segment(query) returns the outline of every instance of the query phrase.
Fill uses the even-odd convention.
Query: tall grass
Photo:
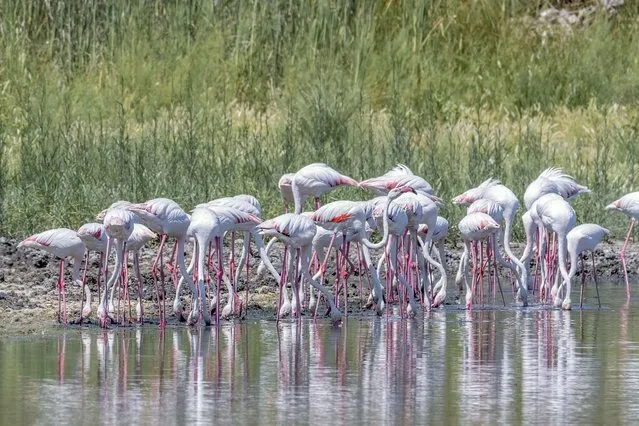
[[[518,194],[547,166],[561,166],[592,188],[595,194],[575,202],[580,221],[597,221],[618,231],[624,221],[601,210],[607,201],[638,187],[634,171],[639,153],[637,95],[639,88],[639,5],[629,4],[615,17],[599,13],[591,23],[568,32],[535,23],[536,11],[549,2],[473,0],[359,2],[347,1],[130,1],[25,2],[3,1],[0,50],[1,232],[17,236],[52,226],[77,226],[116,199],[142,200],[159,196],[172,197],[186,208],[214,197],[242,192],[256,194],[270,216],[280,212],[280,203],[276,183],[281,173],[293,171],[310,162],[323,161],[358,179],[378,175],[397,162],[406,163],[431,183],[445,200],[490,176],[499,177]],[[369,194],[351,188],[336,191],[330,198],[363,198]],[[442,212],[455,224],[462,215],[461,209],[449,206]]]

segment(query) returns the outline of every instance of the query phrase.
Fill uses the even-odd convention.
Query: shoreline
[[[0,336],[27,335],[61,327],[56,321],[58,261],[45,252],[29,249],[17,249],[18,239],[0,237]],[[251,279],[248,308],[245,319],[275,319],[277,288],[273,279],[265,274],[255,279],[256,263],[254,256],[251,263]],[[595,262],[599,284],[624,285],[624,279],[618,254],[624,241],[602,242],[595,252]],[[155,252],[153,246],[144,250],[141,256],[141,270],[143,282],[143,299],[145,314],[144,325],[158,324],[156,307],[150,265]],[[462,246],[446,248],[448,287],[447,306],[456,306],[457,291],[453,281],[462,251]],[[98,256],[91,254],[87,282],[92,291],[92,314],[89,325],[69,324],[69,328],[97,327],[96,313],[98,301],[96,291],[97,287],[96,276],[98,264]],[[374,317],[372,311],[360,308],[357,298],[359,291],[357,274],[353,274],[349,279],[349,315]],[[77,318],[80,306],[80,287],[70,283],[70,275],[66,273],[66,282],[69,322]],[[639,277],[639,243],[630,242],[628,247],[626,257],[629,279],[632,285]],[[175,290],[169,279],[166,286],[167,308],[167,326],[182,325],[173,314],[171,308]],[[190,297],[188,288],[182,292],[183,303],[188,306]],[[240,279],[238,292],[244,300],[244,275]],[[513,244],[513,251],[518,255],[523,249],[523,244]],[[368,281],[362,278],[364,299],[367,294]],[[591,270],[590,253],[586,255],[586,269]],[[580,283],[580,271],[578,270],[575,282]],[[132,278],[134,272],[131,266],[129,274]],[[223,290],[221,303],[226,301]],[[228,245],[224,248],[227,255],[229,250]],[[136,327],[137,323],[125,327]],[[274,267],[280,264],[276,259]],[[114,324],[112,328],[121,326]]]

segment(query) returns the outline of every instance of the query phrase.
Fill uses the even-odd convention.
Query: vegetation
[[[357,179],[378,175],[399,161],[427,179],[445,200],[491,176],[498,177],[518,194],[547,166],[562,166],[595,192],[574,203],[580,222],[599,222],[621,233],[624,217],[603,212],[604,204],[639,187],[635,171],[639,157],[639,5],[630,2],[614,16],[600,10],[589,23],[568,29],[540,24],[535,16],[548,1],[502,0],[419,0],[374,2],[298,0],[179,1],[161,0],[82,0],[66,2],[4,0],[1,7],[0,46],[0,120],[2,213],[0,227],[4,234],[22,235],[54,226],[78,226],[116,199],[143,200],[159,196],[171,197],[188,209],[196,203],[220,196],[245,192],[258,196],[268,217],[282,210],[276,183],[281,174],[320,160]],[[350,188],[331,193],[331,197],[363,198],[370,194]],[[454,224],[460,219],[463,209],[448,207],[442,212]]]

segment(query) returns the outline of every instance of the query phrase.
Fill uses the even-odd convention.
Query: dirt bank
[[[15,333],[31,333],[56,326],[57,296],[56,284],[58,271],[58,261],[42,251],[27,249],[17,249],[17,240],[9,238],[0,238],[0,334]],[[269,276],[252,281],[249,290],[249,301],[248,318],[275,318],[276,294],[276,284]],[[621,244],[617,242],[602,244],[595,256],[597,271],[601,283],[616,284],[623,283],[623,272],[617,259]],[[141,269],[144,282],[144,299],[146,319],[149,323],[157,323],[157,315],[150,267],[154,249],[148,249],[143,252]],[[447,303],[456,303],[456,291],[452,283],[461,253],[461,247],[453,247],[451,251],[447,251],[447,269],[449,273],[449,287]],[[97,302],[97,287],[96,276],[98,265],[98,259],[95,255],[90,258],[90,266],[87,282],[93,293],[93,314],[87,326],[96,327],[95,313]],[[632,243],[629,248],[627,256],[629,277],[632,283],[637,281],[637,270],[639,266],[639,244]],[[77,318],[80,306],[80,288],[72,284],[67,284],[69,307],[69,320]],[[358,300],[358,279],[353,275],[349,280],[350,290],[349,309],[360,311]],[[174,287],[167,283],[167,311],[170,312],[170,303],[174,296]],[[167,313],[167,319],[169,323],[178,324],[177,318]],[[187,292],[183,292],[186,306],[187,298]],[[514,252],[519,253],[522,249],[517,247]],[[253,278],[255,270],[252,266],[251,271]],[[67,272],[67,283],[71,281]],[[133,277],[133,268],[129,274]]]

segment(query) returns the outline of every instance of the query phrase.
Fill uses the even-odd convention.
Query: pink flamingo
[[[125,258],[128,258],[128,253],[133,253],[133,262],[136,274],[138,285],[138,298],[136,308],[136,322],[143,323],[143,305],[142,300],[143,296],[142,279],[140,271],[140,262],[139,257],[143,247],[151,241],[156,239],[157,235],[144,225],[138,223],[134,223],[133,231],[126,242],[127,253]],[[128,279],[128,271],[125,275],[125,279]],[[124,265],[128,270],[127,261]]]
[[[98,309],[98,318],[101,326],[106,327],[110,320],[108,313],[108,301],[107,297],[109,288],[115,285],[120,276],[122,268],[124,253],[126,249],[126,242],[133,231],[135,220],[134,214],[127,210],[120,208],[114,208],[108,210],[104,216],[104,229],[108,237],[106,252],[110,253],[110,246],[115,238],[116,248],[116,260],[114,269],[111,276],[105,285]]]
[[[295,175],[294,173],[287,173],[282,175],[278,183],[280,194],[283,200],[284,206],[284,213],[288,213],[290,205],[295,203],[295,200],[292,188],[293,179]]]
[[[328,251],[332,249],[336,235],[341,232],[343,234],[341,250],[347,260],[348,254],[346,247],[347,239],[345,235],[349,229],[361,244],[368,249],[378,249],[385,246],[389,240],[389,230],[390,232],[388,213],[392,201],[407,193],[415,193],[411,187],[398,187],[390,191],[386,198],[382,223],[383,229],[383,239],[376,244],[371,243],[365,230],[368,217],[365,203],[348,201],[339,201],[327,204],[316,211],[311,217],[315,223],[333,232],[333,241],[329,244]],[[379,314],[382,307],[382,292],[378,285],[379,280],[374,280],[374,298]],[[411,292],[409,292],[409,305],[413,313],[417,313],[417,307],[414,302]],[[321,265],[321,272],[325,271],[328,253]],[[340,264],[338,261],[338,284],[339,282],[339,268]]]
[[[476,243],[487,239],[493,235],[500,229],[500,225],[488,214],[480,212],[468,213],[459,223],[458,228],[464,239],[465,249],[465,253],[471,253],[473,266],[472,279],[472,286],[469,282],[469,272],[468,261],[464,266],[464,278],[466,289],[465,301],[467,309],[472,309],[472,301],[478,278],[477,269],[482,266],[479,263]]]
[[[570,279],[566,267],[566,257],[567,235],[570,230],[575,226],[576,220],[576,214],[568,202],[562,198],[559,199],[555,198],[543,203],[536,202],[536,211],[544,227],[548,230],[557,234],[558,248],[557,247],[558,255],[557,255],[560,272],[567,286],[566,296],[561,305],[563,309],[567,310],[571,309],[571,301],[570,297],[571,287]],[[556,296],[555,301],[556,307],[561,301],[559,298],[559,287],[557,282],[551,291],[551,295]]]
[[[285,244],[289,249],[291,253],[295,252],[297,257],[296,264],[299,262],[302,275],[313,287],[322,292],[330,308],[330,316],[334,324],[341,322],[342,314],[335,304],[331,294],[324,286],[314,280],[309,272],[309,263],[312,247],[312,243],[316,230],[316,226],[311,219],[302,215],[288,213],[263,222],[257,226],[259,232],[263,235],[271,236],[277,238]],[[294,297],[297,308],[297,313],[301,312],[301,308],[297,288],[294,286]],[[297,280],[297,274],[295,274],[294,285]],[[282,280],[280,280],[280,289],[282,284]]]
[[[526,190],[524,196],[524,202],[527,209],[530,209],[535,201],[543,195],[551,193],[557,194],[570,201],[579,195],[592,192],[588,188],[576,182],[574,178],[564,173],[562,169],[558,168],[548,168],[541,173],[538,178],[529,185]]]
[[[431,233],[431,247],[428,247],[429,253],[432,249],[432,245],[437,247],[438,260],[442,265],[446,264],[445,252],[444,249],[445,239],[448,235],[449,231],[449,223],[445,218],[438,216],[434,230]],[[441,305],[446,300],[446,283],[440,280],[432,289],[432,294],[438,302],[437,306]],[[423,244],[422,238],[425,238],[429,232],[428,225],[426,224],[420,224],[417,230],[417,233],[420,243]],[[428,286],[430,286],[430,278],[427,270],[426,277],[428,280]]]
[[[393,188],[404,186],[410,186],[415,192],[427,195],[434,195],[434,191],[431,185],[424,179],[416,175],[406,166],[402,164],[398,164],[388,172],[381,176],[362,181],[358,186],[370,189],[378,195],[385,195]]]
[[[630,225],[622,248],[619,254],[624,271],[624,275],[626,286],[627,299],[630,300],[630,288],[625,257],[627,245],[635,223],[639,215],[639,192],[632,192],[613,202],[606,207],[607,210],[611,210],[620,211],[630,218]]]
[[[497,179],[489,178],[477,187],[467,191],[453,199],[453,203],[467,206],[479,200],[487,200],[498,205],[502,211],[499,223],[505,225],[499,229],[499,233],[500,239],[503,243],[504,250],[508,258],[512,263],[507,262],[503,257],[497,245],[494,248],[494,252],[497,257],[497,261],[502,265],[512,270],[515,274],[518,285],[517,300],[521,301],[523,306],[527,306],[528,302],[527,276],[528,272],[525,266],[513,253],[511,247],[511,237],[512,229],[516,215],[520,205],[518,200],[514,193]]]
[[[597,295],[600,307],[600,302],[596,276],[596,271],[594,259],[594,249],[605,236],[609,234],[609,230],[596,224],[583,224],[574,227],[567,235],[567,249],[571,262],[570,270],[568,274],[570,281],[574,277],[577,267],[577,257],[581,255],[582,273],[582,283],[580,299],[580,307],[583,308],[583,299],[585,279],[585,271],[583,259],[583,251],[591,251],[592,255],[593,273],[597,290]]]
[[[142,223],[154,232],[158,233],[161,237],[158,253],[152,265],[152,273],[156,289],[156,293],[160,307],[160,327],[163,329],[166,323],[165,314],[164,275],[162,264],[162,251],[168,237],[172,237],[176,238],[175,250],[177,251],[177,262],[182,276],[189,276],[184,260],[184,246],[185,238],[190,222],[190,218],[179,205],[170,199],[162,198],[156,198],[143,203],[129,205],[127,209],[134,213],[140,218]],[[162,288],[162,293],[159,292],[157,281],[157,265],[159,260],[160,266],[160,276]],[[174,275],[176,289],[177,287],[177,280]]]
[[[82,225],[77,232],[78,236],[86,246],[85,260],[87,270],[88,268],[88,258],[91,251],[96,251],[99,255],[99,260],[97,280],[97,290],[99,295],[101,291],[101,274],[106,252],[107,240],[107,236],[102,224],[93,222]],[[85,270],[85,277],[86,275],[86,268]]]
[[[216,321],[219,325],[219,296],[223,273],[222,256],[222,246],[221,241],[226,231],[231,228],[229,220],[224,220],[233,215],[231,208],[222,206],[201,206],[194,209],[188,231],[188,235],[193,237],[196,242],[194,256],[197,260],[197,288],[194,287],[188,274],[185,279],[189,282],[193,296],[192,310],[187,321],[191,325],[196,324],[201,309],[205,324],[210,325],[210,310],[206,301],[206,294],[204,286],[206,269],[206,252],[211,242],[215,240],[215,247],[218,261],[217,270],[217,283],[215,301]],[[229,300],[233,304],[233,293],[229,293]],[[247,220],[253,219],[252,214]]]
[[[85,301],[84,306],[81,312],[81,318],[85,318],[91,315],[91,294],[89,289],[80,277],[80,268],[86,247],[75,231],[65,228],[58,228],[35,234],[25,239],[18,244],[18,248],[25,247],[40,249],[60,259],[59,276],[57,284],[58,296],[58,312],[57,316],[58,322],[62,322],[67,323],[66,293],[64,282],[64,277],[65,259],[69,258],[73,259],[73,267],[71,275],[73,281],[82,287],[85,297]],[[64,313],[61,312],[63,307]]]
[[[427,195],[420,193],[405,194],[396,200],[396,203],[402,207],[407,213],[409,221],[408,228],[411,240],[411,250],[415,250],[415,255],[411,254],[410,259],[418,258],[417,259],[421,282],[421,287],[420,291],[425,294],[428,303],[428,307],[438,307],[444,302],[446,295],[446,289],[435,295],[435,299],[431,302],[430,295],[427,290],[427,280],[424,262],[424,258],[431,265],[439,271],[441,277],[435,287],[440,288],[446,288],[447,278],[447,274],[443,265],[432,258],[430,254],[430,245],[432,241],[433,235],[426,234],[422,246],[422,256],[417,255],[417,231],[420,225],[424,224],[431,229],[436,228],[437,219],[439,210],[439,203]]]
[[[302,207],[309,196],[313,196],[315,200],[316,208],[319,208],[320,198],[324,194],[334,189],[335,187],[344,185],[351,186],[358,186],[358,182],[353,179],[338,172],[324,163],[313,163],[302,168],[293,176],[291,187],[293,193],[295,205],[295,213],[299,215],[302,211]]]

